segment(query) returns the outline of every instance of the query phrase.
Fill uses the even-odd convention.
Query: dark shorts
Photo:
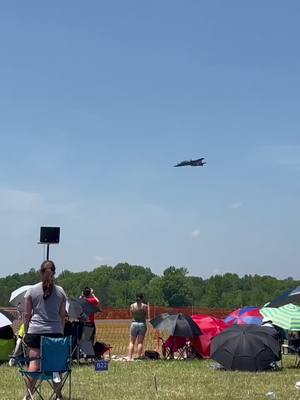
[[[56,333],[50,334],[52,333],[38,334],[32,334],[28,333],[30,334],[26,334],[24,340],[25,343],[28,347],[33,348],[40,349],[40,346],[41,336],[45,336],[55,338],[59,338],[63,337],[63,335],[59,333],[60,334],[54,334]]]

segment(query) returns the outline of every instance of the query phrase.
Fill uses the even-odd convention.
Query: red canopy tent
[[[229,325],[228,325],[222,320],[208,315],[200,314],[196,315],[192,315],[192,318],[202,331],[203,335],[191,338],[190,337],[190,341],[193,346],[198,354],[199,354],[204,358],[210,358],[210,350],[211,342],[212,338],[216,336],[221,332],[226,329]]]

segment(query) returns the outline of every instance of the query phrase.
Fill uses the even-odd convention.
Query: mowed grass
[[[92,366],[73,366],[73,400],[99,399],[116,400],[130,399],[134,400],[163,399],[167,400],[176,399],[188,399],[192,400],[211,399],[267,399],[266,393],[274,392],[277,399],[300,399],[300,391],[294,387],[296,381],[300,380],[300,370],[290,367],[294,360],[288,355],[289,360],[285,360],[287,366],[282,371],[259,373],[246,373],[216,370],[211,368],[212,361],[195,360],[191,361],[139,361],[129,362],[111,361],[109,372],[95,372]],[[0,389],[0,398],[6,400],[13,400],[22,399],[23,393],[22,381],[16,369],[3,365],[0,369],[1,384]],[[156,391],[155,378],[157,385]]]
[[[214,362],[211,360],[175,361],[136,361],[132,362],[120,361],[111,361],[108,372],[95,372],[92,365],[74,366],[72,376],[72,400],[102,399],[111,400],[123,400],[128,399],[137,400],[160,399],[164,400],[179,399],[195,400],[210,399],[262,399],[275,398],[266,396],[267,392],[274,392],[276,399],[300,399],[300,390],[295,389],[295,383],[300,380],[300,368],[293,368],[295,356],[284,356],[284,369],[276,372],[252,373],[246,373],[217,370],[213,368]],[[105,322],[97,323],[97,339],[109,343],[113,346],[112,354],[123,355],[127,353],[129,334],[129,321]],[[0,368],[0,399],[9,400],[15,400],[22,399],[24,392],[23,382],[16,368],[11,368],[4,364]],[[149,328],[145,349],[155,349],[157,345],[155,332]]]

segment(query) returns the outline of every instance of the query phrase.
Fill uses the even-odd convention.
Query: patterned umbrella
[[[279,308],[265,307],[260,310],[261,313],[264,317],[272,322],[272,324],[287,330],[292,331],[300,331],[300,307],[293,304],[287,304]]]
[[[229,325],[238,324],[238,325],[249,324],[261,325],[263,317],[260,312],[260,309],[256,307],[243,307],[245,308],[240,308],[234,311],[230,314],[224,319],[224,322]]]

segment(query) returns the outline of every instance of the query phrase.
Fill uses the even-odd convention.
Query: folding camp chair
[[[73,360],[77,360],[78,365],[79,364],[80,358],[80,352],[79,343],[82,335],[83,327],[84,326],[83,322],[75,321],[71,323],[65,324],[65,327],[64,336],[71,336],[72,338],[72,358]]]
[[[86,359],[94,359],[95,357],[94,344],[93,342],[94,338],[94,328],[85,325],[83,328],[82,334],[80,339],[78,345],[81,355]]]
[[[300,365],[300,339],[292,339],[289,344],[288,346],[288,350],[291,350],[292,353],[296,355],[295,363],[295,367],[299,367]]]
[[[40,360],[40,370],[36,372],[30,372],[20,367],[20,372],[26,384],[27,396],[29,399],[33,400],[36,394],[40,400],[47,400],[42,393],[42,382],[47,381],[51,389],[49,400],[62,398],[61,392],[66,382],[69,380],[68,399],[71,399],[71,337],[59,338],[51,338],[42,336],[41,341],[40,358],[36,358]],[[35,382],[32,390],[28,389],[28,384],[31,379]]]
[[[22,338],[18,337],[13,353],[9,356],[9,366],[19,365],[28,365],[28,348],[26,344],[24,342]]]
[[[190,351],[190,343],[188,339],[186,338],[178,337],[174,337],[175,341],[174,346],[174,350],[176,353],[178,361],[179,360],[184,360],[188,358],[188,355]]]
[[[165,344],[167,343],[166,342],[163,337],[157,335],[158,343],[161,342],[161,353],[163,358],[166,359],[174,359],[174,354],[171,348]]]
[[[182,360],[187,358],[188,343],[187,342],[186,338],[174,336],[170,336],[165,342],[162,337],[158,337],[162,342],[162,354],[165,359],[173,359]]]

